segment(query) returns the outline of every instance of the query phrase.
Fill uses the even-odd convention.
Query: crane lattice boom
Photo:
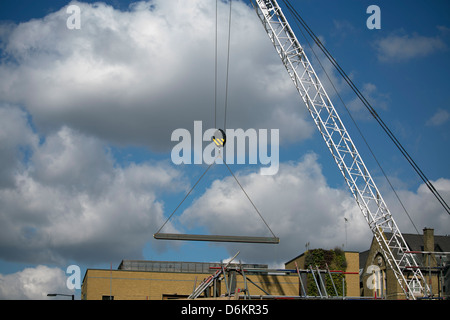
[[[378,189],[323,86],[278,4],[276,0],[252,0],[253,5],[268,35],[287,70],[312,117],[347,184],[367,222],[389,266],[392,270],[406,297],[410,299],[415,299],[415,293],[425,296],[430,294],[429,289],[419,268],[404,239]],[[411,275],[405,278],[404,270],[408,270]]]

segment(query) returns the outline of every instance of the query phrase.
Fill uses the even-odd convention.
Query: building
[[[412,251],[426,281],[432,292],[434,297],[447,299],[449,296],[449,280],[450,236],[434,236],[434,229],[424,228],[423,235],[413,234],[402,234],[410,250]],[[389,299],[404,299],[405,297],[390,267],[386,265],[385,259],[376,240],[374,238],[369,250],[360,253],[361,271],[361,296],[366,297],[373,297]],[[406,269],[404,277],[408,278],[408,272]]]
[[[271,269],[265,264],[230,264],[198,298],[232,298],[236,299],[253,298],[294,298],[298,299],[313,298],[341,299],[350,297],[361,298],[404,299],[405,297],[392,271],[387,264],[374,238],[369,250],[362,252],[345,252],[339,249],[329,250],[317,249],[309,250],[286,262],[284,269]],[[81,292],[82,300],[140,300],[183,299],[188,297],[203,281],[223,268],[218,263],[128,260],[123,260],[117,269],[88,269],[84,277]],[[450,236],[435,236],[433,229],[425,228],[422,235],[402,234],[422,270],[424,276],[435,297],[449,299],[450,282],[449,260],[450,256]]]
[[[200,283],[222,267],[219,263],[184,262],[123,260],[117,270],[93,269],[88,269],[83,280],[81,295],[82,300],[154,300],[187,298]],[[297,274],[278,275],[269,273],[267,265],[253,264],[247,264],[241,265],[231,264],[227,272],[227,281],[222,277],[217,280],[212,287],[205,291],[204,297],[221,297],[227,292],[231,292],[234,296],[237,291],[246,294],[245,289],[246,287],[251,295],[263,295],[290,296],[298,295],[298,278]],[[237,271],[245,270],[245,278]]]
[[[337,249],[331,250],[316,249],[314,250],[309,250],[285,263],[285,269],[293,269],[297,268],[305,270],[303,273],[303,282],[305,286],[316,286],[313,278],[309,277],[309,284],[307,274],[311,274],[310,269],[313,268],[313,271],[317,271],[316,266],[324,268],[329,267],[328,270],[324,270],[321,279],[326,286],[327,281],[331,283],[331,277],[327,274],[330,269],[337,274],[343,275],[345,285],[343,290],[338,292],[337,296],[354,297],[360,297],[359,270],[359,252],[344,251],[346,252]],[[340,251],[344,256],[344,264],[337,266],[337,270],[328,262],[328,266],[322,261],[315,261],[314,266],[307,262],[308,255],[317,250],[325,251],[323,253]],[[333,297],[334,290],[334,286],[338,286],[339,281],[334,280],[331,287],[327,292],[329,294]],[[325,294],[324,290],[322,288],[322,284],[318,280],[319,288],[322,289],[320,293]],[[323,266],[319,266],[322,262]]]
[[[123,260],[117,270],[109,269],[88,269],[84,277],[80,296],[84,300],[143,300],[180,299],[187,298],[202,281],[215,273],[221,268],[221,264],[217,263]],[[227,296],[239,299],[250,298],[279,298],[283,297],[298,298],[304,296],[299,276],[300,272],[293,265],[299,260],[301,269],[305,268],[301,262],[303,254],[286,263],[286,269],[269,269],[267,265],[261,264],[231,264],[226,271],[226,279],[222,276],[217,279],[212,286],[202,294],[201,298],[215,298]],[[345,274],[347,285],[346,295],[359,296],[359,284],[358,275]],[[349,264],[347,269],[358,271],[359,262],[357,252],[351,253],[345,252]],[[307,279],[302,282],[306,285]]]

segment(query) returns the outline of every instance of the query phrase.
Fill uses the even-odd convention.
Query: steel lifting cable
[[[229,77],[229,66],[230,62],[231,32],[231,27],[232,7],[232,0],[229,1],[230,4],[229,9],[229,16],[228,33],[227,54],[226,75],[226,81],[225,98],[225,102],[224,121],[224,125],[223,129],[225,132],[226,128],[227,114],[228,101],[228,97]]]
[[[200,181],[205,175],[214,163],[213,161],[206,169],[203,173],[191,188],[179,204],[173,211],[169,216],[164,223],[159,229],[156,233],[156,234],[160,233],[160,232],[167,223],[172,217],[174,214],[187,198],[197,185]]]
[[[225,97],[224,110],[224,123],[223,130],[226,130],[227,115],[228,103],[229,81],[230,50],[231,45],[231,31],[232,9],[232,0],[229,0],[228,28],[227,50],[226,71]],[[215,15],[216,22],[215,23],[215,84],[214,116],[214,127],[217,128],[217,108],[218,100],[217,102],[218,90],[218,1],[220,0],[216,0]]]
[[[217,128],[217,99],[218,73],[217,68],[218,70],[218,18],[218,1],[220,0],[216,0],[215,13],[215,82],[214,103],[214,128]]]
[[[446,211],[450,215],[450,207],[442,197],[431,182],[425,175],[400,142],[395,136],[371,105],[338,63],[325,47],[320,40],[315,34],[288,0],[282,0],[285,4],[298,23],[302,25],[305,30],[328,59],[347,83],[370,113],[392,141],[429,189]]]
[[[226,72],[226,77],[225,100],[224,123],[223,131],[227,130],[226,129],[227,115],[228,102],[229,82],[229,74],[230,58],[231,36],[232,14],[232,0],[229,0],[229,4],[228,29],[227,53]],[[229,171],[245,195],[261,219],[272,234],[274,238],[276,237],[274,233],[269,226],[243,187],[233,172],[224,159],[223,161]]]
[[[243,192],[249,201],[252,205],[255,210],[258,214],[261,219],[269,230],[275,239],[276,237],[274,233],[259,211],[247,193],[231,169],[228,165],[224,159],[223,161],[224,163],[231,174]]]
[[[272,230],[264,218],[239,181],[236,176],[223,158],[223,161],[229,171],[245,195],[253,207],[272,235],[274,237],[269,239],[265,238],[251,237],[240,237],[245,240],[237,241],[234,236],[219,236],[225,238],[225,240],[219,240],[222,242],[249,242],[272,243],[279,243],[279,239],[277,238]],[[177,234],[160,234],[160,232],[191,193],[206,174],[215,162],[215,159],[206,169],[187,193],[182,200],[169,216],[164,223],[158,230],[154,235],[155,238],[160,239],[177,239]],[[213,237],[209,237],[205,236],[205,238],[214,241]],[[189,240],[185,238],[181,240]],[[219,154],[217,157],[221,156]]]
[[[239,181],[236,176],[223,158],[222,158],[225,165],[253,207],[272,235],[274,237],[270,239],[254,237],[240,237],[246,241],[238,241],[232,236],[219,236],[225,239],[219,241],[226,242],[232,241],[237,242],[250,242],[273,243],[279,243],[279,239],[275,235],[264,218]],[[187,198],[215,162],[215,159],[207,168],[187,193],[182,200],[169,216],[163,224],[154,235],[155,238],[176,239],[178,235],[170,234],[162,235],[160,232]],[[230,0],[229,12],[229,16],[227,52],[226,77],[224,125],[224,132],[226,129],[226,121],[228,102],[229,71],[230,54],[231,34],[232,1],[232,0]],[[217,108],[218,58],[217,50],[218,44],[217,38],[218,38],[218,0],[216,0],[216,4],[215,13],[216,17],[215,36],[215,91],[214,114],[214,124],[217,129]],[[188,235],[181,235],[186,241]],[[192,239],[198,239],[198,237],[192,234]],[[205,236],[205,238],[212,240],[212,237]],[[217,158],[221,156],[220,149]],[[155,237],[158,235],[161,237]]]
[[[220,0],[216,0],[215,11],[215,77],[214,100],[214,127],[217,128],[217,101],[218,73],[217,68],[218,70],[218,1]],[[157,235],[161,231],[171,218],[178,209],[187,198],[214,163],[213,161],[206,169],[203,173],[191,188],[179,204],[173,211],[166,220],[156,233]]]

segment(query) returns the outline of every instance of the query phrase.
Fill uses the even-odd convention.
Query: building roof
[[[309,250],[308,250],[295,257],[284,263],[284,265],[286,265],[298,259],[304,255],[309,251],[312,251],[316,249],[311,249]],[[360,253],[357,251],[351,251],[343,250],[344,253]],[[319,249],[318,247],[317,249]]]
[[[402,235],[411,251],[424,251],[424,238],[423,234],[402,234]],[[435,246],[434,251],[437,252],[450,252],[450,235],[434,235],[434,242]],[[360,253],[360,268],[363,269],[367,261],[370,249]],[[445,263],[449,263],[450,255],[442,254],[444,255],[440,256],[439,255],[438,264]],[[423,262],[424,255],[419,253],[414,255],[417,262],[420,266]],[[386,233],[386,237],[389,238],[392,236],[392,233]]]
[[[195,262],[169,261],[160,261],[138,260],[122,260],[118,268],[120,270],[134,271],[163,272],[186,273],[212,273],[217,269],[213,269],[221,266],[221,263]],[[242,264],[242,268],[252,268],[267,269],[269,265],[263,264]],[[232,263],[231,266],[238,266]]]
[[[285,261],[285,265],[286,265],[292,262],[293,261],[297,260],[298,259],[304,255],[306,255],[304,254],[308,251],[304,252],[297,256],[293,258],[286,262]]]
[[[369,255],[370,249],[367,250],[362,252],[360,252],[359,257],[359,269],[362,270],[365,268],[365,265]]]
[[[447,236],[435,236],[435,251],[442,252],[450,252],[450,236],[446,235]]]
[[[407,244],[411,251],[424,251],[424,243],[423,234],[402,234]],[[446,235],[434,235],[434,242],[435,246],[434,251],[439,252],[450,252],[450,236]],[[390,233],[386,233],[386,237],[390,238],[392,234]]]

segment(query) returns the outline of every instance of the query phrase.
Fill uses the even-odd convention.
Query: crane
[[[415,292],[423,296],[431,295],[430,289],[427,284],[417,263],[385,202],[358,151],[321,82],[276,0],[250,0],[253,6],[289,75],[306,106],[346,182],[379,246],[381,251],[407,299],[416,299]],[[405,276],[404,270],[410,272],[409,276]]]

